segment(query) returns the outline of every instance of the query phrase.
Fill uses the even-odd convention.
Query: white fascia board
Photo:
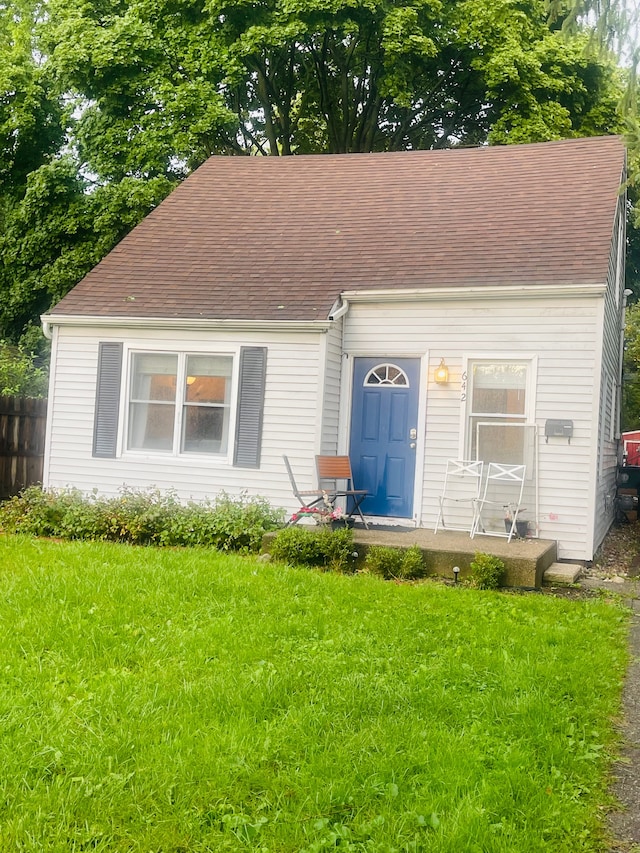
[[[474,299],[483,300],[511,298],[556,298],[570,296],[579,296],[604,297],[607,287],[606,283],[591,283],[593,284],[537,285],[509,285],[431,288],[363,290],[342,292],[343,299],[349,303],[377,302],[381,303],[400,302],[458,301]]]
[[[244,331],[307,332],[324,333],[333,325],[331,320],[300,321],[296,320],[258,320],[179,318],[106,317],[98,316],[44,314],[40,317],[45,336],[49,336],[51,328],[55,326],[94,328],[158,329],[187,331],[192,330]]]

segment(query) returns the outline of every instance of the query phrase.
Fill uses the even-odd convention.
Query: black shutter
[[[267,348],[258,347],[242,347],[240,354],[238,402],[234,456],[234,467],[259,468],[260,462],[266,371]]]
[[[121,373],[123,346],[120,342],[100,342],[98,365],[94,423],[93,446],[93,457],[114,458],[116,454],[116,450],[119,410]]]

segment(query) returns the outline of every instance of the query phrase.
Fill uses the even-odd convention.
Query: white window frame
[[[126,378],[122,403],[122,445],[121,452],[122,456],[174,458],[232,464],[235,443],[237,400],[239,380],[239,352],[237,348],[225,350],[176,349],[164,346],[145,346],[125,349],[125,374]],[[228,407],[227,433],[228,437],[226,450],[220,453],[189,451],[182,450],[183,413],[185,409],[187,362],[189,356],[202,357],[218,357],[231,359],[231,386]],[[172,449],[142,448],[129,448],[129,435],[134,356],[146,354],[159,356],[164,355],[177,357],[176,392],[173,435]]]
[[[464,356],[464,371],[462,375],[461,392],[461,425],[460,458],[471,458],[471,448],[473,443],[472,432],[472,416],[481,418],[481,422],[493,422],[495,415],[491,414],[483,418],[479,413],[473,414],[472,409],[472,371],[473,365],[477,363],[496,364],[522,364],[526,366],[527,372],[525,387],[525,405],[522,417],[522,424],[530,426],[535,425],[535,394],[537,382],[537,357],[531,354],[515,353],[476,353]],[[498,423],[500,418],[495,418]]]

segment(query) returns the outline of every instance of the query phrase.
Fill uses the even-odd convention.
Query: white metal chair
[[[479,533],[489,535],[506,537],[510,543],[517,528],[518,516],[525,508],[521,506],[525,480],[526,466],[491,462],[488,466],[482,496],[475,501],[474,518],[471,531],[471,539]],[[495,517],[490,520],[495,524],[493,529],[487,521],[487,510],[500,507],[500,518],[496,521]]]
[[[448,460],[446,468],[443,490],[439,498],[439,510],[434,532],[437,533],[440,526],[444,529],[462,531],[471,533],[475,519],[475,506],[480,494],[484,462],[480,461],[462,460]],[[450,520],[445,523],[445,506]]]

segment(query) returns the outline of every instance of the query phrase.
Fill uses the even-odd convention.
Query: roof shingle
[[[624,147],[619,137],[599,137],[529,145],[372,154],[298,156],[279,158],[215,156],[209,159],[127,236],[53,309],[50,314],[124,317],[303,320],[325,319],[340,292],[352,290],[460,287],[466,286],[592,284],[606,281],[613,224],[624,167]]]

